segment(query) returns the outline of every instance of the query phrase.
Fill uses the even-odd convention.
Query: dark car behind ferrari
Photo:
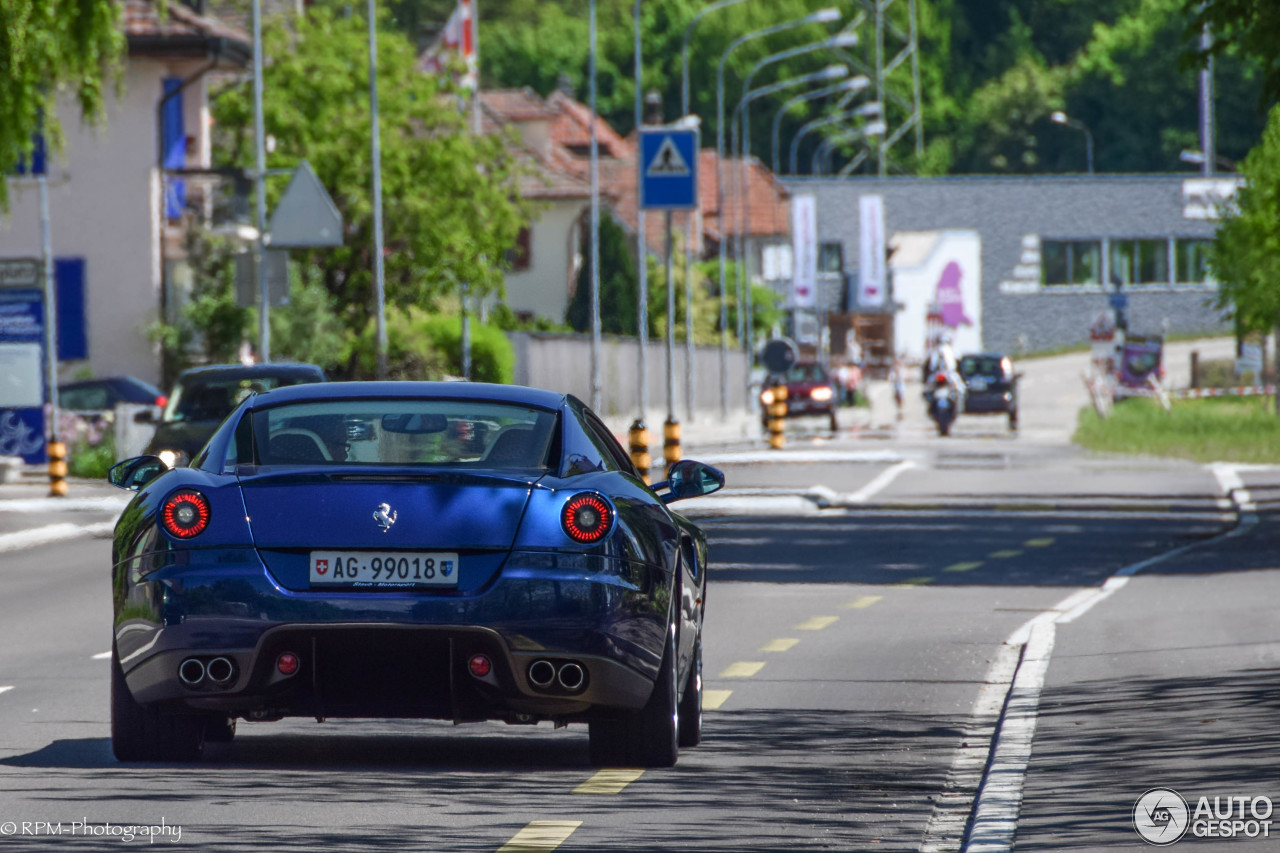
[[[269,363],[256,365],[218,365],[190,369],[180,374],[167,400],[155,433],[144,452],[162,457],[170,465],[183,464],[198,453],[222,421],[251,394],[289,385],[327,381],[323,370],[316,365],[297,363]]]
[[[1007,356],[995,353],[966,354],[958,360],[958,370],[965,384],[964,413],[969,414],[1007,414],[1010,429],[1016,429],[1018,422],[1018,374]]]
[[[607,428],[578,399],[535,389],[466,383],[368,383],[301,385],[247,396],[188,467],[171,469],[149,455],[113,467],[111,482],[138,492],[116,526],[113,549],[112,739],[120,760],[189,760],[199,756],[203,742],[233,737],[235,720],[267,721],[288,717],[390,717],[588,724],[592,759],[601,764],[671,765],[680,747],[697,745],[701,729],[701,639],[706,597],[706,540],[697,526],[666,508],[671,501],[707,494],[723,486],[723,474],[691,459],[673,464],[666,483],[648,487]]]
[[[164,406],[166,399],[162,391],[149,383],[131,376],[113,376],[60,383],[58,388],[59,406],[65,410],[85,412],[97,412],[115,409],[117,404],[126,403],[154,406]]]

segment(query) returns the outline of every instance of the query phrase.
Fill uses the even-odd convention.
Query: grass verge
[[[1091,409],[1082,409],[1073,441],[1087,449],[1111,452],[1176,457],[1204,462],[1219,461],[1271,464],[1280,462],[1280,418],[1275,413],[1273,397],[1221,398],[1175,401],[1171,412],[1167,413],[1153,400],[1131,399],[1117,404],[1111,417],[1103,420]]]

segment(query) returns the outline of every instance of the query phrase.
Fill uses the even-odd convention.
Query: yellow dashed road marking
[[[970,562],[960,562],[946,567],[943,571],[950,572],[966,572],[977,568],[983,565],[983,561],[972,561]]]
[[[618,794],[630,784],[640,778],[645,771],[641,769],[602,769],[589,779],[575,788],[572,794],[602,794],[607,795]]]
[[[759,651],[768,652],[784,652],[789,650],[797,644],[800,640],[793,638],[777,638],[772,640],[760,648]]]
[[[750,677],[755,675],[765,666],[765,662],[761,661],[740,661],[730,665],[720,673],[719,677],[723,678]]]
[[[1024,544],[1025,547],[1036,548],[1048,547],[1054,543],[1055,539],[1051,537],[1046,537],[1027,540]]]
[[[916,577],[906,579],[892,585],[896,588],[913,588],[931,583],[935,579],[932,577]]]
[[[991,558],[996,559],[1005,559],[1020,556],[1023,552],[1020,550],[1000,550],[987,555]]]
[[[708,689],[704,689],[703,696],[703,710],[718,710],[725,702],[729,698],[733,691],[729,690]]]
[[[847,603],[843,607],[849,609],[864,609],[869,607],[882,600],[882,596],[876,595],[870,595],[866,596],[862,596]]]
[[[814,616],[794,626],[796,630],[807,630],[814,631],[824,629],[839,620],[837,616]]]
[[[521,830],[499,849],[497,853],[547,853],[556,849],[581,825],[582,821],[533,821]]]

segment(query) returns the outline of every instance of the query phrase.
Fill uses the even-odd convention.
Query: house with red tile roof
[[[210,203],[200,186],[164,178],[178,169],[209,169],[210,141],[206,83],[211,71],[245,69],[251,58],[250,39],[242,32],[175,0],[171,0],[163,17],[148,0],[124,0],[121,18],[127,46],[120,97],[107,93],[105,122],[100,129],[84,125],[70,97],[59,102],[58,111],[66,138],[63,155],[48,159],[51,235],[57,281],[59,373],[66,378],[87,368],[96,375],[129,374],[153,382],[161,378],[157,351],[145,329],[163,313],[173,316],[182,301],[183,282],[189,280],[180,240],[190,208]],[[12,208],[0,225],[0,258],[33,258],[41,255],[39,200],[34,180],[11,178]]]

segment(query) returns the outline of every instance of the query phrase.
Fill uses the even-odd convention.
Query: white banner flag
[[[816,199],[811,195],[792,197],[792,225],[794,269],[792,280],[792,307],[812,309],[816,306],[817,272]]]
[[[860,199],[860,240],[858,302],[860,308],[874,308],[884,306],[887,288],[885,264],[886,247],[883,197],[865,194]]]

